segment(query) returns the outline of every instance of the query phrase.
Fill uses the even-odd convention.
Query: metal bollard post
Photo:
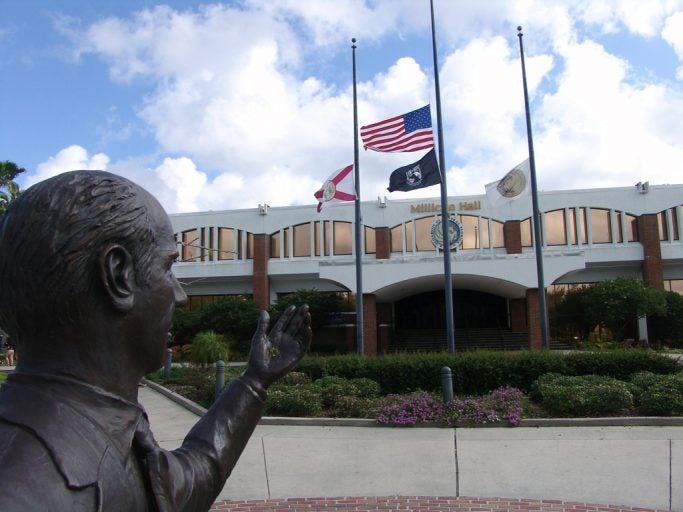
[[[216,372],[215,395],[215,401],[219,398],[225,384],[225,364],[223,360],[219,360],[215,362]]]
[[[453,401],[453,390],[452,373],[450,367],[443,367],[441,370],[441,379],[443,398],[444,403],[448,403]]]
[[[170,377],[170,373],[172,364],[172,349],[167,347],[166,352],[166,357],[164,366],[163,371],[163,378],[164,382],[168,381]]]

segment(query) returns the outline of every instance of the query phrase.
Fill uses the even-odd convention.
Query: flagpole
[[[356,65],[355,53],[356,47],[356,39],[352,38],[353,89],[354,155],[354,174],[356,198],[355,201],[355,226],[356,298],[356,347],[358,355],[364,355],[363,318],[363,299],[362,276],[362,255],[361,234],[361,214],[360,191],[359,164],[358,124],[357,115]]]
[[[538,286],[538,302],[540,313],[539,317],[540,321],[542,344],[543,349],[549,349],[546,297],[543,267],[542,244],[540,232],[540,211],[538,198],[534,152],[530,112],[526,75],[522,36],[522,26],[517,26],[522,68],[523,84],[527,131],[530,171],[532,201],[533,215],[532,215],[537,272]]]
[[[450,255],[449,222],[445,156],[443,137],[440,92],[437,51],[435,33],[435,25],[433,0],[430,0],[433,55],[434,76],[435,82],[437,126],[439,164],[441,179],[441,210],[443,239],[444,279],[445,308],[447,335],[447,344],[448,352],[455,353],[455,342],[451,263]]]

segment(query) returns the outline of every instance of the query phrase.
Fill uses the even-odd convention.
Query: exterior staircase
[[[474,329],[455,329],[455,345],[456,351],[469,350],[482,350],[515,351],[529,349],[529,343],[528,332],[513,332],[508,329],[490,328],[478,328]],[[447,335],[445,329],[418,329],[412,330],[407,329],[393,331],[389,351],[392,352],[417,352],[442,351],[447,349]],[[551,350],[568,350],[572,349],[571,345],[551,340],[550,345]]]

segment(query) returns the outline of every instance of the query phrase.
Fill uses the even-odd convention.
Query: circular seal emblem
[[[513,198],[519,196],[524,190],[526,186],[526,181],[527,181],[525,173],[520,168],[515,168],[507,173],[500,181],[497,186],[497,190],[504,198]]]
[[[422,173],[421,169],[419,165],[418,165],[406,171],[406,182],[410,187],[415,187],[419,186],[422,182]]]
[[[449,249],[455,249],[460,245],[463,235],[463,228],[461,223],[454,219],[448,218],[448,233]],[[440,250],[444,250],[443,238],[442,221],[440,217],[431,225],[431,239],[434,246]]]
[[[323,199],[325,202],[329,201],[334,198],[334,197],[336,193],[336,185],[330,180],[329,180],[324,184],[323,189]]]

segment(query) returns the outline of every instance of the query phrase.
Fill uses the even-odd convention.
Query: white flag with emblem
[[[528,158],[507,173],[502,179],[485,185],[486,194],[489,202],[492,207],[496,207],[519,198],[530,194],[530,163]]]

